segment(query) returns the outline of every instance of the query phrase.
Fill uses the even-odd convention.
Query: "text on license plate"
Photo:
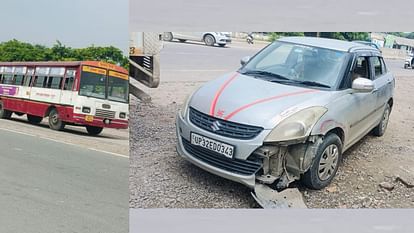
[[[228,158],[233,158],[234,150],[234,146],[221,142],[217,141],[213,139],[209,138],[193,133],[191,133],[191,144],[200,146],[202,147],[223,155]]]

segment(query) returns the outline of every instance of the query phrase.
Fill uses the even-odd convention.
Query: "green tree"
[[[269,40],[272,41],[276,40],[282,37],[293,36],[303,36],[305,35],[304,32],[271,32],[269,36]]]
[[[90,60],[105,61],[110,63],[119,65],[126,68],[128,67],[128,59],[123,54],[121,50],[113,46],[101,47],[92,46],[85,48],[76,48],[76,49],[63,45],[59,40],[50,48],[37,44],[33,45],[29,43],[23,42],[14,39],[6,42],[0,43],[0,61],[10,61],[8,62],[17,61],[75,61]]]

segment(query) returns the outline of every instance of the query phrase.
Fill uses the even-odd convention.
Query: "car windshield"
[[[110,71],[110,75],[108,81],[108,99],[110,100],[127,103],[128,101],[128,89],[129,85],[128,76],[126,75],[120,74]]]
[[[247,63],[240,71],[243,74],[273,82],[278,82],[289,85],[299,85],[312,87],[331,88],[335,85],[342,76],[344,68],[346,64],[348,53],[339,51],[316,47],[306,46],[303,45],[276,41],[264,49]]]

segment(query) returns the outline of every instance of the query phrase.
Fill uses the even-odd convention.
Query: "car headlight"
[[[310,133],[313,127],[317,122],[328,110],[324,107],[311,107],[302,110],[288,117],[280,122],[270,133],[266,138],[264,142],[280,142],[299,139],[307,137]]]

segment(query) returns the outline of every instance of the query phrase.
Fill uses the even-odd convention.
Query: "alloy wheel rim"
[[[337,146],[338,145],[332,144],[325,148],[325,149],[322,154],[320,161],[319,160],[318,173],[319,179],[323,181],[327,180],[332,177],[336,169],[338,162],[339,154],[339,150]]]
[[[209,36],[207,36],[206,39],[207,44],[211,45],[213,41],[211,37]]]

